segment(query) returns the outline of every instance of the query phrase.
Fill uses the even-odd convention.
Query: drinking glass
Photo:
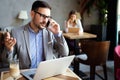
[[[16,80],[16,79],[20,74],[19,64],[19,60],[13,59],[15,60],[11,60],[10,63],[9,67],[10,69],[10,74],[13,78],[15,80]]]

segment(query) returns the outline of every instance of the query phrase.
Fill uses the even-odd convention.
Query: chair
[[[97,66],[102,66],[103,67],[104,77],[105,79],[103,80],[107,80],[107,74],[106,63],[108,55],[109,48],[110,44],[110,41],[102,41],[98,42],[96,41],[92,41],[88,40],[90,41],[85,41],[81,42],[81,46],[83,53],[85,53],[87,56],[87,60],[83,60],[79,57],[76,56],[75,60],[74,61],[74,66],[75,64],[74,68],[74,72],[79,75],[79,63],[84,63],[82,64],[90,65],[90,80],[95,80],[95,74],[97,74],[97,76],[98,76],[103,79],[103,77],[102,77],[98,74],[95,72],[96,65]]]
[[[120,45],[119,45],[115,47],[114,52],[114,68],[115,76],[115,80],[120,80]]]

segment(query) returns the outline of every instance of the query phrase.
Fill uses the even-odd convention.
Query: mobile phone
[[[46,25],[46,27],[48,27],[50,23],[49,19]]]

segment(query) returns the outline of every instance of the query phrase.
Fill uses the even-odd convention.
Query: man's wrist
[[[53,35],[56,37],[60,37],[62,35],[62,31],[60,31],[56,34]]]

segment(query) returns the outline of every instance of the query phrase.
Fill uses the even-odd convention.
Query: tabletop
[[[75,33],[63,33],[63,35],[65,38],[72,39],[84,39],[97,38],[97,35],[85,32],[79,34]]]
[[[58,75],[50,77],[51,78],[42,79],[45,80],[83,80],[75,74],[72,70],[68,69],[67,70],[64,74],[62,74]],[[2,72],[1,73],[1,80],[12,80],[12,78],[9,73],[9,71],[4,71]],[[17,78],[17,80],[28,80],[25,78],[21,75],[20,74]],[[20,71],[24,71],[26,70],[22,70]],[[27,70],[29,70],[28,68]]]

